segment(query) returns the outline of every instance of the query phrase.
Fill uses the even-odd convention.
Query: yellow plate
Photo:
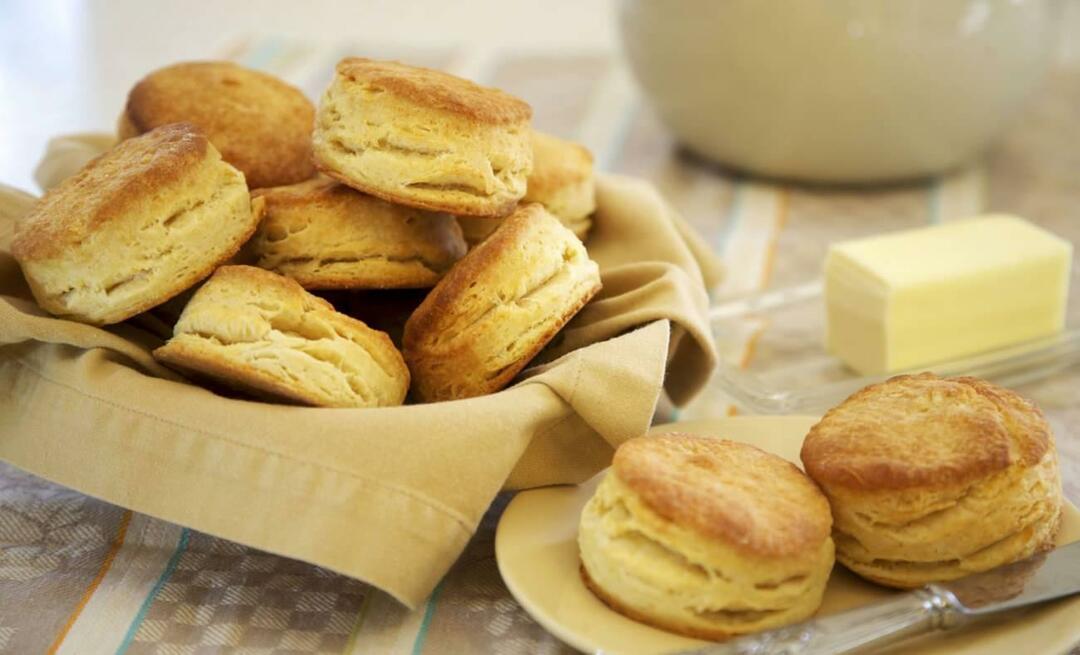
[[[511,593],[542,626],[568,644],[583,651],[619,655],[664,653],[701,646],[706,643],[650,627],[615,613],[590,593],[580,579],[576,537],[580,512],[599,482],[599,476],[580,486],[546,488],[519,493],[507,507],[498,526],[495,547],[499,569]],[[1080,641],[1080,596],[1025,612],[1022,617],[990,623],[918,643],[918,653],[968,654],[1063,653]],[[657,427],[654,432],[675,429],[715,435],[753,444],[797,463],[803,437],[816,418],[755,416],[687,422]],[[834,568],[819,615],[824,615],[876,601],[896,592],[862,581],[838,565]],[[1066,502],[1059,544],[1080,540],[1080,511]]]

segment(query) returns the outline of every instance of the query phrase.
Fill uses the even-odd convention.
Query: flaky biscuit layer
[[[224,161],[207,139],[191,125],[175,123],[123,142],[91,162],[78,173],[45,194],[33,210],[19,221],[12,251],[21,266],[39,305],[50,313],[93,324],[114,324],[168,300],[209,275],[216,266],[233,256],[255,229],[259,214],[252,207],[243,175]]]
[[[537,203],[520,207],[490,237],[459,261],[428,295],[406,324],[404,335],[404,352],[414,379],[413,392],[424,401],[449,400],[491,393],[505,386],[601,287],[597,264],[589,259],[582,243]]]
[[[524,202],[540,202],[551,213],[584,240],[591,223],[590,217],[596,209],[596,196],[592,154],[579,144],[533,130],[531,142],[533,150],[533,169],[528,178]]]
[[[526,192],[526,178],[532,168],[528,105],[506,94],[440,72],[388,62],[375,62],[353,58],[339,62],[336,75],[319,104],[313,141],[315,163],[322,172],[354,188],[399,204],[460,215],[495,217],[508,215]]]
[[[630,617],[669,630],[700,638],[717,639],[773,628],[809,618],[820,604],[834,559],[828,505],[814,485],[789,463],[743,444],[686,435],[669,435],[635,439],[621,447],[623,466],[617,461],[583,511],[578,535],[585,581],[606,603]],[[787,508],[798,498],[804,501],[803,512],[797,516],[785,510],[777,512],[774,499]]]
[[[366,289],[425,288],[433,286],[466,251],[466,245],[455,217],[388,203],[325,178],[286,187],[258,190],[253,194],[267,201],[266,214],[248,248],[260,267],[275,271],[295,280],[307,289]]]
[[[188,303],[174,329],[174,337],[154,352],[155,358],[180,369],[215,378],[225,383],[260,396],[325,407],[375,407],[402,404],[409,385],[409,375],[401,356],[386,334],[370,329],[361,322],[336,312],[329,303],[304,291],[296,282],[262,269],[246,266],[221,267]]]
[[[877,582],[904,588],[952,579],[1012,562],[1052,546],[1060,519],[1062,496],[1057,456],[1050,428],[1037,406],[1012,392],[975,378],[943,378],[930,374],[899,376],[861,390],[829,412],[811,430],[802,448],[802,459],[811,477],[822,487],[832,506],[838,559],[855,572]]]

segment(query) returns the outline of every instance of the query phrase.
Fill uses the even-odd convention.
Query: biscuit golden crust
[[[1056,452],[1048,423],[1036,406],[1012,392],[974,378],[941,378],[928,373],[915,376],[899,376],[858,392],[823,417],[805,440],[801,456],[810,476],[823,488],[832,508],[838,559],[854,572],[876,582],[904,588],[962,577],[1024,558],[1051,545],[1060,520],[1062,493]]]
[[[815,484],[791,463],[752,446],[722,439],[703,438],[681,433],[669,433],[654,437],[629,441],[616,452],[612,467],[614,474],[660,516],[712,538],[723,540],[750,554],[777,557],[794,554],[818,545],[828,538],[830,526],[828,503]],[[770,498],[768,504],[760,504],[758,500],[764,494]]]
[[[41,259],[55,256],[89,236],[103,224],[120,218],[144,201],[150,189],[175,185],[201,166],[208,155],[209,143],[206,137],[191,125],[183,123],[165,126],[145,136],[137,142],[120,144],[91,161],[80,171],[46,193],[31,213],[21,220],[19,233],[13,243],[13,254],[19,259]]]
[[[527,180],[526,202],[539,202],[583,239],[591,222],[589,218],[596,208],[596,197],[592,154],[581,145],[538,132],[532,131],[533,169]]]
[[[809,474],[820,483],[860,489],[900,489],[930,485],[947,485],[977,479],[1015,464],[1033,466],[1053,446],[1049,428],[1040,410],[1031,402],[1010,391],[971,377],[945,378],[927,373],[894,377],[884,383],[867,386],[830,411],[810,430],[800,454]]]
[[[528,105],[497,90],[485,88],[447,74],[392,62],[348,59],[339,64],[335,77],[320,101],[313,138],[314,161],[319,170],[349,186],[394,203],[457,215],[500,217],[509,214],[526,192],[526,178],[532,167]]]
[[[308,289],[364,289],[427,288],[433,286],[466,251],[466,243],[453,216],[391,204],[347,187],[327,178],[318,178],[299,184],[255,191],[252,196],[266,199],[267,214],[248,249],[257,259],[258,266],[289,276]]]
[[[81,171],[48,192],[31,212],[20,220],[12,249],[40,306],[49,312],[94,324],[117,323],[168,300],[210,274],[216,266],[234,255],[255,230],[259,213],[253,209],[242,174],[224,161],[207,139],[190,124],[173,124],[123,142],[86,165]]]
[[[403,340],[406,359],[414,376],[414,393],[423,401],[449,400],[491,393],[507,385],[561,328],[601,289],[598,266],[590,260],[579,240],[536,203],[521,207],[486,240],[471,251],[437,284],[406,324]]]
[[[593,157],[590,151],[582,145],[534,130],[531,136],[531,142],[534,155],[534,168],[529,177],[529,194],[547,194],[556,189],[588,181],[593,178]]]
[[[409,384],[408,369],[387,335],[369,328],[365,324],[335,311],[329,303],[304,291],[296,282],[271,272],[248,266],[224,266],[194,295],[175,326],[173,339],[154,351],[154,357],[173,367],[211,377],[255,395],[323,407],[372,407],[402,404]]]
[[[661,628],[700,638],[717,639],[773,628],[808,618],[819,607],[834,559],[834,545],[830,535],[831,519],[827,502],[815,485],[790,463],[745,444],[689,434],[671,433],[631,440],[619,446],[613,465],[582,512],[578,538],[585,582],[604,602],[627,616]]]
[[[352,82],[359,82],[401,98],[412,104],[462,116],[470,120],[497,125],[517,124],[532,119],[532,109],[527,103],[498,89],[482,86],[473,82],[438,70],[408,65],[393,61],[380,61],[357,57],[350,57],[338,62],[336,69],[338,75]]]
[[[311,158],[311,133],[314,122],[314,106],[298,89],[275,77],[228,62],[209,61],[174,64],[150,73],[131,90],[118,130],[121,138],[133,136],[165,124],[185,121],[193,124],[203,131],[225,159],[243,172],[252,188],[290,184],[310,177],[315,173]]]

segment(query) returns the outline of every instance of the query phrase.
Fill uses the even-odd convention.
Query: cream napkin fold
[[[483,513],[499,490],[584,481],[607,464],[616,445],[647,430],[663,384],[675,403],[685,402],[704,385],[717,360],[707,321],[707,289],[717,282],[721,270],[706,248],[648,184],[623,177],[603,176],[599,181],[596,227],[586,246],[601,268],[604,288],[513,387],[493,395],[454,402],[375,409],[323,409],[286,406],[226,398],[190,384],[152,359],[149,351],[162,340],[135,320],[105,329],[50,317],[35,306],[9,250],[14,221],[32,206],[33,196],[0,186],[0,458],[56,482],[131,509],[272,552],[311,562],[372,583],[412,608],[425,599],[473,534]],[[105,135],[55,139],[37,177],[46,189],[72,173],[111,143]]]

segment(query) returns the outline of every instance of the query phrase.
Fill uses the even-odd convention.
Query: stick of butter
[[[872,375],[914,368],[1050,335],[1063,330],[1072,256],[1072,244],[1020,218],[1004,215],[988,216],[833,244],[825,261],[826,339],[827,349],[861,374]]]

